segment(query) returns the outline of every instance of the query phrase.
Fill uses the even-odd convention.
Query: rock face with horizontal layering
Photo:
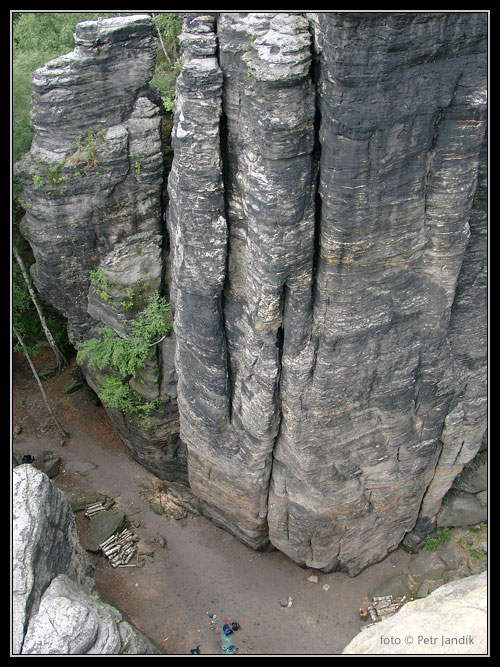
[[[203,130],[185,130],[186,108],[194,118],[200,96],[209,95],[217,117],[220,85],[204,84],[208,63],[188,53],[197,33],[206,36],[208,26],[186,26],[186,66],[181,74],[174,139],[185,143],[174,159],[175,181],[170,181],[170,218],[176,250],[184,271],[196,264],[200,272],[187,274],[176,303],[176,331],[187,343],[178,349],[179,399],[182,438],[187,444],[190,485],[209,515],[255,548],[263,548],[268,540],[299,563],[327,571],[340,567],[354,574],[395,548],[413,527],[423,535],[430,529],[445,490],[478,448],[484,428],[484,345],[465,359],[461,320],[485,329],[472,313],[484,307],[484,267],[467,262],[467,253],[480,243],[481,233],[471,229],[473,198],[478,191],[478,164],[484,133],[484,20],[477,15],[316,14],[307,19],[297,14],[224,14],[218,19],[219,63],[212,57],[212,69],[223,73],[221,138],[224,164],[225,218],[219,227],[202,227],[191,212],[203,197],[197,181],[188,198],[177,187],[189,150],[199,158],[209,147]],[[210,209],[210,215],[222,220],[220,203]],[[220,151],[218,142],[209,150],[214,164]],[[481,298],[474,307],[468,293],[472,288]],[[221,247],[227,227],[227,262]],[[470,308],[457,309],[456,293]],[[190,240],[203,229],[203,243]]]
[[[464,376],[454,357],[449,328],[456,287],[468,238],[470,211],[477,182],[478,159],[484,131],[484,56],[476,52],[481,23],[474,17],[468,25],[469,40],[460,41],[466,14],[448,22],[432,14],[423,25],[418,15],[317,15],[315,37],[321,60],[318,80],[320,123],[319,237],[310,336],[299,349],[287,354],[285,328],[281,388],[283,411],[281,430],[275,446],[268,519],[271,541],[297,560],[313,567],[331,569],[340,565],[353,574],[397,546],[406,532],[413,528],[424,496],[421,522],[426,523],[427,489],[440,484],[440,474],[456,473],[475,451],[446,436],[446,418],[463,408]],[[472,419],[471,434],[478,449],[477,427],[484,429],[484,410],[482,420]]]
[[[129,84],[106,94],[117,97],[97,150],[104,169],[90,190],[75,190],[60,210],[56,195],[44,193],[50,216],[32,182],[25,189],[32,206],[24,224],[37,258],[37,286],[70,317],[70,328],[84,337],[101,321],[126,336],[129,314],[118,306],[137,279],[158,290],[166,268],[176,336],[165,340],[142,385],[149,397],[158,389],[164,403],[149,431],[127,422],[126,440],[136,456],[161,477],[187,480],[202,512],[253,548],[277,547],[298,563],[326,571],[342,568],[353,576],[409,538],[418,541],[434,527],[443,495],[480,447],[486,426],[486,15],[481,13],[394,13],[320,12],[312,14],[262,12],[258,13],[187,14],[181,36],[182,68],[178,79],[165,231],[158,211],[161,174],[153,97],[146,92],[150,46],[145,17],[129,17],[127,40],[119,42],[114,22],[104,29],[103,52],[95,52],[95,25],[77,29],[80,46],[65,59],[78,73],[85,50],[94,48],[88,67],[100,64],[96,96],[113,84],[106,77],[127,50],[135,64],[127,70]],[[70,111],[59,125],[42,101],[54,95],[48,74],[59,67],[51,65],[36,75],[38,120],[32,157],[61,153],[86,127]],[[100,270],[110,288],[105,296],[81,274],[81,266]],[[74,201],[87,212],[74,219]],[[43,229],[56,229],[53,247]],[[76,251],[71,239],[86,239]],[[54,252],[63,257],[54,271]]]
[[[83,22],[76,26],[74,51],[51,61],[34,73],[33,118],[35,133],[31,149],[21,164],[19,178],[23,181],[26,212],[21,229],[32,246],[36,260],[34,278],[41,295],[67,317],[70,338],[75,345],[93,336],[106,324],[123,337],[130,333],[130,322],[145,305],[149,296],[164,289],[162,192],[164,180],[163,158],[160,137],[160,113],[153,90],[147,86],[154,69],[156,46],[151,19],[146,14]],[[135,458],[151,470],[176,481],[186,482],[185,448],[179,440],[179,426],[171,339],[165,339],[163,350],[155,348],[147,365],[132,384],[145,402],[160,400],[161,412],[151,414],[147,425],[114,409],[108,409],[113,424]],[[98,392],[106,375],[93,368],[85,368],[86,380]]]

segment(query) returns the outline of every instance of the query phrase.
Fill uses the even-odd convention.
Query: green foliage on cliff
[[[14,163],[20,161],[30,148],[33,135],[33,126],[30,116],[30,108],[32,92],[32,79],[34,71],[49,61],[71,51],[75,47],[73,35],[78,22],[128,14],[132,12],[28,12],[12,12],[12,159]],[[160,31],[170,63],[159,45],[158,56],[154,83],[158,86],[166,107],[173,102],[178,56],[178,36],[182,23],[174,13],[156,14],[155,21]],[[22,335],[31,352],[35,351],[38,337],[43,346],[44,338],[38,319],[34,314],[26,290],[14,261],[13,266],[12,310],[16,328]],[[89,129],[75,145],[76,175],[85,176],[90,168],[97,166],[96,147],[103,139],[102,130]],[[55,195],[60,192],[67,178],[57,165],[48,167],[43,171],[41,165],[33,165],[31,177],[36,188],[48,187]],[[20,219],[29,206],[21,200],[21,184],[14,178],[12,183],[13,221],[14,225],[13,234],[16,241],[22,245],[27,265],[34,263],[29,249],[20,235],[17,226]],[[51,321],[51,329],[61,345],[69,346],[66,335],[66,322],[47,305],[47,316]],[[127,295],[126,305],[133,306],[132,295]],[[140,172],[140,164],[136,162],[136,173]],[[167,123],[165,132],[170,132],[170,127]],[[168,137],[163,137],[166,145]]]
[[[154,345],[167,335],[172,326],[170,306],[162,296],[155,294],[150,298],[147,306],[132,323],[132,334],[126,338],[121,338],[114,330],[107,326],[100,328],[98,338],[91,338],[80,345],[77,356],[77,363],[88,363],[90,367],[111,373],[106,377],[98,396],[107,407],[117,408],[128,414],[140,414],[147,415],[156,405],[156,401],[144,403],[141,396],[129,386],[129,380],[136,376],[138,370],[145,367],[148,360],[152,355]]]
[[[12,324],[23,340],[30,355],[35,356],[47,343],[40,320],[28,291],[28,287],[24,279],[20,268],[13,257],[12,262]],[[48,327],[58,348],[67,353],[71,346],[67,337],[66,320],[40,298],[39,302]],[[28,267],[28,263],[32,259],[24,241],[18,237],[13,241]],[[17,353],[20,349],[15,336],[13,336],[13,351]],[[36,291],[32,283],[31,288]]]
[[[170,314],[170,307],[164,298],[156,294],[150,298],[147,306],[132,323],[132,334],[127,338],[121,338],[114,330],[107,326],[100,328],[100,338],[91,338],[80,345],[78,353],[78,361],[87,362],[92,366],[100,370],[112,368],[122,376],[135,376],[137,369],[145,366],[146,361],[151,352],[151,348],[157,340],[163,337],[170,331],[172,324]]]
[[[158,87],[165,111],[172,113],[174,109],[174,104],[176,80],[180,69],[179,54],[179,46],[178,37],[181,31],[182,26],[182,22],[176,14],[172,13],[164,13],[160,14],[155,14],[153,19],[156,27],[159,38],[159,45],[157,61],[153,78],[151,83]]]

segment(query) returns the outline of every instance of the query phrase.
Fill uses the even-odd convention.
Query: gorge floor
[[[71,378],[70,370],[44,381],[44,387],[53,410],[70,437],[61,446],[61,436],[51,419],[27,362],[14,354],[12,373],[12,453],[19,461],[26,453],[35,456],[35,467],[43,467],[42,454],[49,451],[62,459],[61,471],[52,481],[65,492],[76,489],[98,491],[113,498],[134,525],[133,529],[152,556],[146,557],[144,567],[115,569],[101,555],[89,554],[95,568],[95,582],[101,597],[118,608],[166,654],[184,655],[199,646],[201,654],[221,655],[220,630],[223,620],[238,621],[241,627],[232,637],[240,655],[338,655],[363,625],[358,613],[359,607],[366,607],[369,593],[378,585],[406,569],[411,556],[400,548],[353,578],[342,572],[319,574],[317,584],[307,580],[314,571],[300,568],[279,551],[256,553],[203,517],[190,514],[179,520],[153,512],[141,489],[155,484],[158,480],[134,460],[112,427],[103,407],[95,406],[86,388],[66,396],[61,389]],[[89,521],[81,512],[76,512],[77,523],[83,546]],[[37,368],[50,367],[52,359],[37,358]],[[293,598],[290,608],[279,605],[282,598]],[[160,535],[167,541],[163,548],[153,541]],[[209,614],[217,614],[217,623],[211,626]]]

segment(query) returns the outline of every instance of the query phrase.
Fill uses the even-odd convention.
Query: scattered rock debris
[[[151,485],[143,483],[139,489],[139,493],[149,504],[150,509],[157,514],[166,516],[168,518],[172,518],[177,521],[185,519],[192,510],[188,508],[177,496],[174,489],[165,482],[153,477]]]

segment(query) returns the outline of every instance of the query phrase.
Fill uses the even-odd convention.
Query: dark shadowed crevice
[[[313,283],[311,292],[312,296],[311,308],[314,302],[315,286],[317,277],[321,248],[321,227],[322,201],[320,192],[321,170],[321,159],[322,147],[320,139],[321,119],[321,100],[318,85],[320,74],[320,63],[318,57],[313,57],[313,63],[311,67],[311,75],[315,91],[315,108],[314,131],[314,143],[312,169],[315,170],[314,179],[315,190],[314,205],[315,220],[314,241],[314,248],[312,278]]]

